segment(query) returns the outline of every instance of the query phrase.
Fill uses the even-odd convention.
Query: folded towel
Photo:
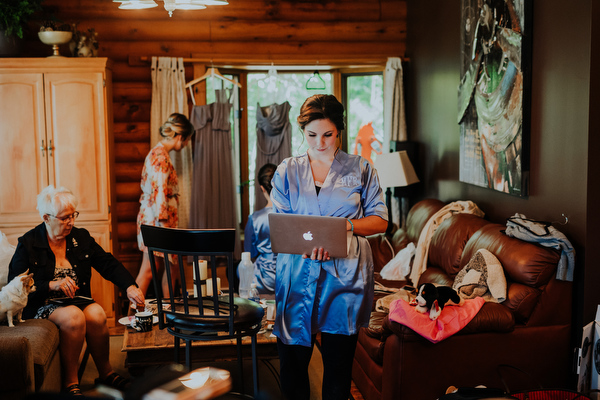
[[[462,298],[467,299],[478,297],[483,297],[486,301],[500,303],[506,299],[507,286],[503,268],[500,262],[492,253],[485,249],[479,249],[473,256],[465,267],[458,273],[452,286]]]

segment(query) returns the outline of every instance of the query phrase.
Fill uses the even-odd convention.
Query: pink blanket
[[[430,320],[429,313],[422,314],[418,312],[403,299],[396,300],[390,304],[389,313],[389,319],[406,326],[410,328],[433,343],[436,343],[456,333],[470,322],[479,311],[485,302],[480,296],[473,299],[467,299],[462,306],[455,306],[449,305],[445,306],[440,315],[436,320]]]

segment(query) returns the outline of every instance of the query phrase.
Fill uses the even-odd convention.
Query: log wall
[[[98,55],[114,61],[113,80],[116,194],[117,202],[114,206],[117,223],[115,254],[135,273],[141,257],[136,241],[136,218],[140,193],[139,183],[143,161],[149,150],[149,129],[151,98],[151,80],[149,63],[138,60],[152,56],[195,57],[200,54],[208,60],[228,60],[285,63],[298,62],[328,64],[333,62],[344,63],[373,59],[381,61],[390,56],[404,56],[406,36],[406,0],[230,0],[228,6],[210,6],[206,10],[188,11],[176,11],[170,19],[160,0],[158,7],[148,10],[118,10],[118,4],[108,0],[44,0],[44,7],[65,23],[77,22],[80,32],[93,27],[98,33],[99,48]],[[32,24],[33,35],[28,39],[25,56],[45,56],[51,54],[51,49],[37,40],[37,26]],[[186,68],[186,80],[193,79],[194,71],[192,64]],[[63,48],[60,53],[66,54],[69,49]]]

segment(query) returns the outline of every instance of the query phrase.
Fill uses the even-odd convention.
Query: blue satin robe
[[[284,344],[310,346],[312,334],[319,332],[350,335],[357,334],[360,327],[368,326],[374,295],[373,263],[371,249],[366,238],[354,235],[348,256],[321,262],[303,258],[299,255],[278,253],[276,267],[276,293],[277,310],[274,333]],[[332,216],[355,219],[376,215],[387,221],[387,209],[375,169],[362,157],[338,151],[333,161],[325,181],[317,196],[308,154],[285,159],[278,167],[272,181],[271,197],[275,212],[311,215]]]
[[[259,293],[264,294],[273,294],[275,290],[276,258],[271,249],[270,232],[268,220],[268,214],[274,211],[272,207],[266,207],[255,212],[249,216],[245,229],[244,244],[244,251],[251,253],[252,259],[255,259],[255,267],[254,272],[255,280]]]

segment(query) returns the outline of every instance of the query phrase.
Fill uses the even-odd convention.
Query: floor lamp
[[[388,227],[385,233],[391,233],[393,225],[392,218],[392,193],[391,188],[396,187],[404,187],[419,182],[419,180],[409,159],[407,152],[403,150],[398,152],[379,154],[376,158],[374,163],[378,174],[381,187],[386,188],[386,201],[388,209]],[[406,210],[401,210],[401,224],[403,227],[406,217]]]

